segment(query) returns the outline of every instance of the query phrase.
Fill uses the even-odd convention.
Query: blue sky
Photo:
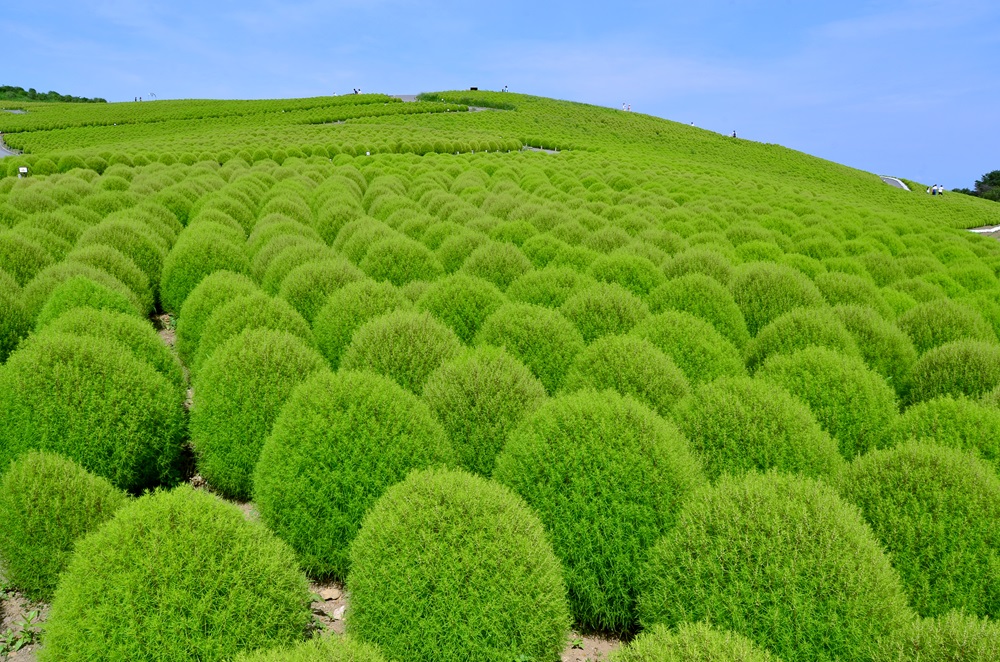
[[[1000,169],[1000,4],[994,0],[846,0],[827,2],[733,0],[578,2],[415,2],[408,0],[242,1],[9,0],[0,21],[0,38],[5,54],[0,83],[120,101],[154,93],[160,98],[262,98],[345,93],[354,88],[398,94],[478,85],[616,107],[627,101],[637,111],[765,142],[777,143],[862,169],[956,187],[969,185],[988,170]]]

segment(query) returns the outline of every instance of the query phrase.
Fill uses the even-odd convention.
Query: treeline
[[[90,98],[78,97],[70,95],[63,95],[53,91],[42,93],[37,92],[34,88],[25,89],[15,86],[0,86],[0,100],[9,101],[61,102],[70,103],[107,103],[106,99],[100,98]]]
[[[963,193],[969,195],[1000,202],[1000,170],[995,170],[986,174],[980,179],[976,181],[973,189],[962,188],[953,190],[956,192]]]

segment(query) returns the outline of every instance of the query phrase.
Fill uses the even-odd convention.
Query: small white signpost
[[[24,166],[20,166],[18,170],[18,178],[22,178],[28,175],[28,168]]]

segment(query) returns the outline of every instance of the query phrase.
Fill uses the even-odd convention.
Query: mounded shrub
[[[782,315],[761,329],[746,347],[746,367],[753,373],[770,357],[776,355],[787,355],[804,348],[813,346],[826,347],[849,356],[858,356],[859,352],[853,337],[830,309],[819,307],[794,309]]]
[[[708,322],[688,313],[674,310],[667,310],[644,320],[632,330],[632,335],[646,339],[672,359],[684,373],[692,386],[724,376],[741,376],[747,373],[738,350]]]
[[[483,322],[474,340],[476,346],[491,345],[503,348],[526,365],[542,383],[550,394],[558,390],[574,358],[585,346],[583,338],[571,322],[557,312],[537,305],[518,303],[506,303]]]
[[[54,262],[52,255],[37,243],[16,233],[8,231],[0,233],[0,268],[11,276],[19,286],[23,287],[43,269]]]
[[[114,518],[80,541],[55,594],[38,658],[43,661],[79,661],[99,659],[192,660],[229,660],[240,652],[286,645],[300,639],[310,622],[308,587],[291,550],[260,524],[248,522],[237,508],[207,493],[183,486],[171,491],[159,491],[143,497],[118,511]]]
[[[288,332],[266,329],[247,330],[223,344],[204,364],[194,385],[194,400],[189,423],[191,442],[196,452],[199,473],[214,488],[225,496],[247,501],[252,493],[252,477],[261,450],[274,422],[293,389],[311,375],[327,366],[323,356]]]
[[[908,389],[911,372],[917,359],[917,354],[908,336],[892,323],[885,320],[873,309],[864,306],[834,306],[833,312],[852,336],[861,356],[870,368],[884,377],[889,384],[901,396]]]
[[[411,469],[454,463],[454,454],[443,430],[423,402],[386,377],[370,373],[342,371],[336,374],[325,371],[311,375],[292,392],[265,442],[253,478],[254,498],[263,522],[291,545],[310,576],[345,578],[349,567],[349,547],[359,528],[364,514],[387,488],[404,479]]]
[[[465,351],[454,359],[447,361],[431,374],[423,388],[422,397],[441,423],[450,440],[459,465],[466,470],[488,477],[492,474],[496,456],[504,447],[510,434],[522,419],[539,407],[547,396],[544,387],[525,366],[501,349],[487,346]]]
[[[505,292],[510,301],[533,304],[551,308],[559,308],[573,294],[598,282],[593,277],[582,274],[570,267],[548,267],[526,273],[511,284]]]
[[[492,662],[496,660],[555,660],[563,649],[569,625],[566,591],[559,565],[537,516],[515,495],[500,485],[464,472],[435,469],[411,473],[405,481],[390,488],[371,508],[351,548],[349,635],[378,644],[389,659],[443,662]]]
[[[142,310],[151,311],[154,306],[154,296],[147,276],[132,260],[110,246],[94,244],[83,248],[74,250],[67,256],[66,261],[81,263],[101,270],[113,276],[127,286],[139,299],[142,303]]]
[[[709,276],[698,273],[690,273],[668,281],[650,293],[648,301],[651,312],[658,313],[671,309],[689,313],[710,322],[716,330],[741,350],[749,342],[750,338],[743,315],[728,289]]]
[[[893,308],[883,299],[880,288],[871,281],[856,275],[838,272],[828,272],[817,276],[814,282],[826,300],[831,306],[844,305],[853,305],[866,306],[877,311],[880,316],[886,319],[892,319],[895,315]]]
[[[912,439],[928,441],[954,448],[976,452],[984,459],[990,462],[1000,471],[1000,410],[973,400],[944,396],[910,406],[898,419],[894,428],[894,436],[897,441]]]
[[[5,533],[0,538],[0,557],[7,581],[31,599],[50,601],[59,576],[71,556],[76,540],[108,519],[128,501],[126,495],[112,486],[108,481],[91,474],[74,462],[53,453],[31,451],[19,457],[0,478],[0,529]]]
[[[152,367],[118,344],[93,338],[47,333],[33,338],[12,355],[0,371],[0,433],[0,471],[22,453],[34,449],[56,452],[81,464],[84,468],[124,489],[138,489],[173,477],[180,453],[183,427],[182,400],[174,385]]]
[[[728,258],[716,250],[702,247],[691,247],[675,255],[664,265],[663,271],[668,279],[675,279],[690,274],[703,274],[724,285],[729,285],[733,275],[733,267]]]
[[[275,295],[279,292],[281,284],[293,270],[311,262],[321,262],[337,257],[336,253],[324,244],[309,244],[288,247],[273,257],[268,264],[267,268],[260,279],[261,287],[267,293]]]
[[[377,281],[388,281],[394,285],[401,286],[413,281],[432,281],[442,276],[444,271],[433,252],[420,242],[405,236],[399,235],[376,241],[369,249],[359,264],[360,269],[371,278]]]
[[[743,314],[750,336],[756,336],[758,331],[785,313],[797,307],[820,306],[823,302],[823,296],[809,278],[799,271],[791,267],[774,263],[761,262],[744,265],[736,272],[730,285],[734,301]]]
[[[245,275],[224,270],[215,272],[203,279],[189,294],[181,308],[176,327],[176,349],[183,360],[188,364],[192,362],[206,324],[216,309],[234,299],[260,291],[257,285]]]
[[[569,393],[587,389],[600,390],[611,389],[622,395],[631,396],[665,418],[669,416],[674,406],[689,393],[690,387],[687,379],[671,358],[658,349],[648,340],[634,336],[606,336],[594,342],[576,356],[566,376],[562,389]]]
[[[844,499],[858,506],[901,577],[911,605],[923,617],[941,616],[952,610],[974,615],[995,618],[1000,614],[1000,479],[993,466],[978,458],[976,454],[940,445],[912,441],[887,450],[875,451],[855,459],[840,478],[839,487]]]
[[[166,241],[141,223],[122,220],[107,220],[86,230],[79,239],[75,247],[80,248],[95,244],[101,244],[111,246],[133,261],[145,273],[154,289],[158,288],[162,269],[170,248]]]
[[[431,373],[446,361],[461,353],[462,344],[453,331],[426,312],[398,310],[366,322],[355,331],[340,363],[341,367],[348,370],[367,370],[390,377],[409,391],[419,394]]]
[[[673,418],[703,462],[706,474],[713,480],[725,473],[739,475],[753,471],[775,470],[819,478],[835,474],[843,465],[836,443],[820,426],[807,406],[781,388],[767,382],[741,377],[725,377],[702,385],[676,407]]]
[[[869,659],[876,641],[903,628],[912,616],[899,578],[857,509],[841,500],[832,487],[808,478],[771,472],[763,475],[754,473],[738,478],[724,476],[715,486],[694,496],[678,514],[676,526],[650,550],[639,605],[642,624],[647,627],[660,623],[671,626],[706,620],[720,628],[730,629],[787,661]]]
[[[571,295],[560,308],[560,312],[575,325],[588,344],[606,335],[616,335],[628,333],[637,324],[649,316],[649,309],[642,300],[616,283],[599,283]]]
[[[10,353],[15,350],[22,338],[26,337],[31,328],[31,323],[21,301],[20,290],[12,278],[0,270],[0,365],[6,360]]]
[[[892,428],[898,417],[898,406],[895,393],[880,375],[868,369],[860,358],[848,356],[826,348],[810,347],[788,355],[777,355],[770,358],[757,373],[760,377],[775,383],[807,404],[822,427],[836,439],[841,454],[848,460],[871,449],[888,447],[893,441]]]
[[[364,279],[363,273],[341,256],[322,261],[306,263],[292,270],[281,283],[278,296],[289,302],[308,322],[312,323],[330,295],[349,283]]]
[[[492,283],[502,290],[506,290],[508,286],[520,277],[534,268],[532,262],[513,243],[501,243],[489,241],[476,248],[464,261],[460,271]]]
[[[660,269],[649,259],[619,251],[599,257],[591,263],[588,272],[592,276],[601,282],[616,283],[639,297],[644,297],[667,280]]]
[[[23,289],[21,299],[24,308],[30,319],[34,322],[52,293],[61,284],[75,277],[83,276],[124,296],[133,304],[136,311],[140,310],[142,305],[138,297],[123,283],[107,273],[84,264],[66,261],[54,265],[44,270]]]
[[[431,283],[416,302],[417,308],[430,312],[434,317],[451,328],[464,344],[471,344],[477,331],[485,320],[490,315],[506,301],[503,293],[493,283],[462,273],[457,273]]]
[[[370,320],[398,309],[409,309],[411,304],[401,291],[388,283],[379,283],[369,280],[364,280],[348,284],[329,296],[325,305],[317,314],[313,324],[318,348],[330,364],[333,369],[338,369],[343,355],[350,343],[356,330]]]
[[[124,295],[90,279],[85,276],[75,276],[63,282],[54,288],[38,315],[34,325],[36,330],[42,329],[60,316],[70,311],[82,308],[115,312],[137,316],[140,314],[134,306]]]
[[[994,343],[998,341],[992,329],[979,312],[968,306],[954,302],[948,299],[938,299],[920,304],[904,313],[897,320],[897,326],[910,337],[919,355],[935,348],[955,340],[966,339],[980,340]]]
[[[943,395],[979,397],[1000,385],[1000,346],[994,343],[965,339],[938,346],[925,352],[914,366],[907,398],[910,402],[919,402]]]
[[[626,646],[612,653],[607,662],[778,662],[767,650],[756,646],[747,638],[729,631],[716,629],[705,623],[681,623],[675,631],[661,624],[654,625],[650,630],[642,633]]]
[[[222,270],[248,275],[250,267],[243,245],[229,240],[221,233],[198,226],[193,226],[183,232],[165,260],[163,267],[160,297],[163,308],[169,311],[180,312],[186,298],[203,279],[214,272]]]
[[[537,512],[550,536],[557,556],[562,561],[575,622],[582,628],[619,632],[632,631],[636,625],[636,578],[647,549],[671,528],[682,503],[705,480],[698,463],[680,432],[639,402],[610,391],[588,391],[552,398],[526,419],[512,435],[496,463],[494,479],[512,488]]]
[[[317,637],[290,647],[261,651],[250,654],[242,654],[236,658],[236,662],[387,662],[377,647],[357,641],[353,638],[333,635]]]
[[[1000,626],[995,621],[976,618],[956,612],[951,612],[941,617],[915,620],[896,636],[883,640],[873,662],[992,662],[1000,657]]]

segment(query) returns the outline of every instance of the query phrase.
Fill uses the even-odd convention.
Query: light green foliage
[[[35,321],[35,329],[40,331],[60,316],[75,309],[86,308],[135,315],[139,312],[125,296],[84,276],[76,276],[61,283],[52,291]]]
[[[430,470],[411,473],[405,481],[389,489],[368,513],[351,549],[352,564],[348,582],[351,592],[350,615],[347,622],[348,635],[379,645],[389,659],[419,662],[493,662],[497,660],[557,660],[564,646],[570,619],[560,567],[537,516],[519,498],[500,485],[461,471]]]
[[[856,660],[868,659],[877,640],[897,631],[913,618],[899,578],[857,509],[840,500],[833,488],[809,478],[773,473],[722,478],[715,486],[694,496],[679,513],[675,527],[650,550],[640,602],[640,616],[646,628],[658,623],[669,625],[707,620],[719,628],[730,629],[787,661]]]
[[[247,330],[224,343],[204,364],[194,384],[194,398],[190,421],[190,438],[197,455],[198,471],[210,485],[224,495],[247,501],[252,493],[252,476],[261,450],[274,422],[293,389],[313,373],[327,367],[323,357],[288,332],[266,329]]]
[[[993,466],[979,459],[974,453],[934,444],[912,441],[891,449],[872,452],[856,458],[838,482],[843,498],[858,506],[901,577],[911,605],[922,617],[940,616],[954,609],[967,614],[996,618],[1000,613],[1000,479]]]
[[[812,347],[787,355],[777,355],[768,360],[757,375],[778,385],[807,404],[822,427],[836,439],[841,454],[848,460],[873,448],[883,448],[892,444],[893,438],[891,430],[898,417],[898,406],[895,393],[880,375],[868,369],[861,359],[844,355],[826,348]]]
[[[637,296],[644,297],[666,281],[662,271],[647,258],[621,251],[617,251],[609,255],[599,257],[590,264],[588,273],[599,281],[609,283],[616,283]]]
[[[33,600],[51,600],[59,575],[70,558],[76,540],[112,516],[127,500],[126,495],[113,487],[108,481],[88,473],[77,464],[56,454],[33,451],[21,456],[0,478],[0,529],[5,533],[0,538],[0,558],[7,581]]]
[[[631,334],[648,340],[676,363],[693,386],[723,376],[740,376],[746,374],[743,362],[738,350],[706,321],[688,313],[674,310],[666,310],[641,322]]]
[[[943,395],[978,397],[994,389],[1000,382],[1000,346],[994,343],[965,339],[938,346],[925,352],[913,367],[912,380],[907,396],[910,402],[919,402]]]
[[[504,447],[512,431],[522,419],[540,406],[546,397],[545,389],[526,367],[503,350],[487,346],[468,350],[456,358],[446,362],[431,374],[424,387],[422,397],[442,424],[450,440],[460,466],[469,471],[488,477],[492,474],[496,456]]]
[[[657,624],[608,657],[609,662],[778,662],[767,650],[756,647],[747,638],[729,631],[716,629],[705,623],[681,623],[675,631],[661,624]]]
[[[117,250],[109,246],[98,244],[93,244],[73,251],[67,256],[66,261],[84,264],[102,270],[122,282],[141,302],[141,311],[151,311],[154,306],[154,297],[147,275],[130,259]]]
[[[919,305],[902,314],[897,321],[897,325],[910,337],[919,355],[952,341],[966,338],[997,343],[997,339],[992,329],[977,311],[970,307],[944,299],[937,299]]]
[[[654,314],[670,309],[690,313],[711,323],[715,329],[741,350],[749,342],[750,338],[743,315],[728,289],[709,276],[698,273],[690,273],[670,280],[651,292],[648,298],[649,307]]]
[[[310,621],[308,587],[291,550],[261,525],[246,521],[238,509],[207,493],[182,486],[173,491],[154,492],[119,510],[115,517],[79,543],[55,594],[38,658],[44,662],[69,662],[102,659],[183,661],[187,660],[220,661],[232,659],[237,653],[288,644],[299,639]]]
[[[893,308],[884,300],[878,287],[871,281],[859,276],[838,272],[831,272],[818,275],[814,282],[830,306],[847,305],[867,306],[877,311],[880,316],[886,319],[891,319],[895,316]]]
[[[833,307],[833,312],[852,336],[860,354],[870,369],[882,375],[900,396],[905,393],[909,386],[910,375],[917,358],[917,354],[908,336],[892,323],[885,320],[874,310],[866,307],[850,305]]]
[[[454,465],[454,454],[443,430],[425,404],[386,377],[367,373],[342,371],[335,375],[326,371],[313,374],[293,391],[274,424],[262,450],[253,478],[254,500],[265,523],[296,550],[302,565],[311,576],[345,578],[349,567],[348,550],[365,513],[386,488],[403,479],[411,469],[443,464]]]
[[[205,326],[215,310],[230,301],[259,291],[258,286],[245,275],[223,270],[207,276],[190,292],[180,311],[176,329],[176,348],[182,359],[188,364],[192,363]]]
[[[600,390],[611,389],[623,395],[630,396],[641,402],[663,417],[668,417],[676,403],[689,393],[690,387],[687,379],[671,358],[646,339],[633,336],[606,336],[594,342],[576,356],[566,376],[562,389],[569,393],[587,389]]]
[[[425,246],[419,242],[404,236],[395,236],[375,242],[368,250],[359,264],[360,269],[371,278],[377,281],[387,281],[398,287],[417,280],[432,281],[440,277],[445,271],[434,254]]]
[[[0,364],[4,363],[8,356],[18,345],[21,339],[27,335],[31,327],[29,319],[22,303],[20,289],[11,277],[0,271]]]
[[[609,391],[585,391],[552,399],[527,418],[513,434],[497,460],[493,478],[515,490],[538,513],[552,539],[555,552],[563,564],[574,620],[580,627],[627,633],[636,627],[637,574],[647,549],[672,527],[679,508],[704,479],[700,468],[679,430],[636,401]]]
[[[649,316],[649,310],[644,301],[616,283],[599,283],[572,294],[560,308],[560,312],[575,325],[588,344],[606,335],[618,335],[627,333],[637,324]]]
[[[668,279],[676,279],[689,274],[699,274],[707,276],[724,285],[729,285],[733,275],[733,267],[729,260],[719,252],[710,248],[698,247],[691,247],[677,254],[665,264],[663,270]]]
[[[137,358],[125,347],[93,338],[51,333],[37,336],[24,343],[0,370],[0,431],[0,469],[23,452],[34,449],[56,452],[78,462],[86,469],[125,489],[138,489],[172,477],[180,452],[183,423],[182,401],[176,387],[150,365]]]
[[[334,634],[315,638],[290,647],[261,651],[250,654],[242,654],[236,658],[236,662],[387,662],[377,647],[357,641],[350,637],[345,637]]]
[[[954,448],[976,452],[1000,471],[1000,409],[973,400],[944,396],[910,406],[898,419],[894,429],[894,438],[899,441],[914,439],[932,442]]]
[[[819,307],[796,308],[782,315],[761,329],[746,348],[746,363],[749,370],[754,373],[770,356],[791,354],[798,350],[813,346],[826,347],[849,356],[858,356],[859,352],[854,339],[837,317],[829,308]]]
[[[410,309],[411,302],[396,288],[388,283],[379,283],[369,280],[363,280],[346,285],[329,296],[325,305],[317,314],[313,325],[317,346],[333,369],[337,369],[345,351],[350,344],[356,330],[370,320],[398,309]]]
[[[230,239],[210,225],[193,225],[184,231],[164,261],[160,291],[160,299],[165,310],[179,313],[186,298],[202,279],[214,272],[222,270],[243,274],[249,273],[250,267],[243,245]]]
[[[1000,626],[993,620],[979,619],[956,612],[951,612],[941,617],[915,620],[897,635],[882,641],[873,662],[992,662],[1000,657]]]
[[[462,272],[482,279],[492,283],[502,290],[506,290],[510,284],[533,269],[533,264],[513,243],[487,242],[475,249],[465,260],[461,268]]]
[[[676,407],[673,418],[704,463],[706,473],[713,481],[725,473],[738,475],[753,471],[766,471],[770,469],[820,478],[835,474],[844,465],[836,443],[819,425],[809,408],[781,388],[765,381],[742,377],[724,378],[702,385]]]
[[[82,233],[75,247],[80,248],[95,244],[101,244],[111,246],[133,261],[145,273],[154,289],[159,287],[161,274],[170,246],[164,239],[148,227],[137,221],[115,220],[106,220]]]
[[[755,337],[760,330],[785,313],[797,307],[822,305],[823,298],[816,286],[802,273],[791,267],[779,264],[758,262],[745,265],[738,270],[730,285],[731,291],[735,302],[743,314],[749,334]]]
[[[428,311],[436,318],[451,328],[464,344],[471,344],[483,321],[506,301],[502,292],[490,282],[462,273],[457,273],[431,283],[416,302],[417,308]]]
[[[503,348],[526,365],[545,387],[548,393],[554,393],[560,386],[574,358],[584,347],[583,338],[571,322],[557,312],[537,305],[518,303],[506,303],[484,321],[474,340],[476,346],[491,345]]]
[[[56,264],[44,270],[22,290],[21,302],[29,318],[34,322],[51,295],[58,286],[75,277],[85,277],[125,297],[133,306],[136,313],[141,309],[142,304],[137,296],[123,283],[105,272],[81,263],[66,261]]]
[[[359,270],[343,258],[338,257],[322,261],[306,263],[290,271],[281,284],[277,295],[287,301],[307,321],[311,323],[325,304],[330,295],[349,283],[361,280],[365,277]]]
[[[419,394],[431,373],[443,363],[459,354],[462,348],[461,342],[451,329],[435,319],[430,313],[400,310],[375,318],[359,327],[354,333],[350,344],[344,352],[341,367],[347,370],[367,370],[390,377],[409,391]]]
[[[18,286],[24,286],[40,271],[54,262],[53,256],[41,246],[27,238],[13,232],[0,232],[0,268],[12,277]]]
[[[511,284],[505,293],[511,301],[534,304],[552,308],[559,308],[573,294],[598,282],[593,277],[584,275],[569,267],[548,267],[526,273]]]

